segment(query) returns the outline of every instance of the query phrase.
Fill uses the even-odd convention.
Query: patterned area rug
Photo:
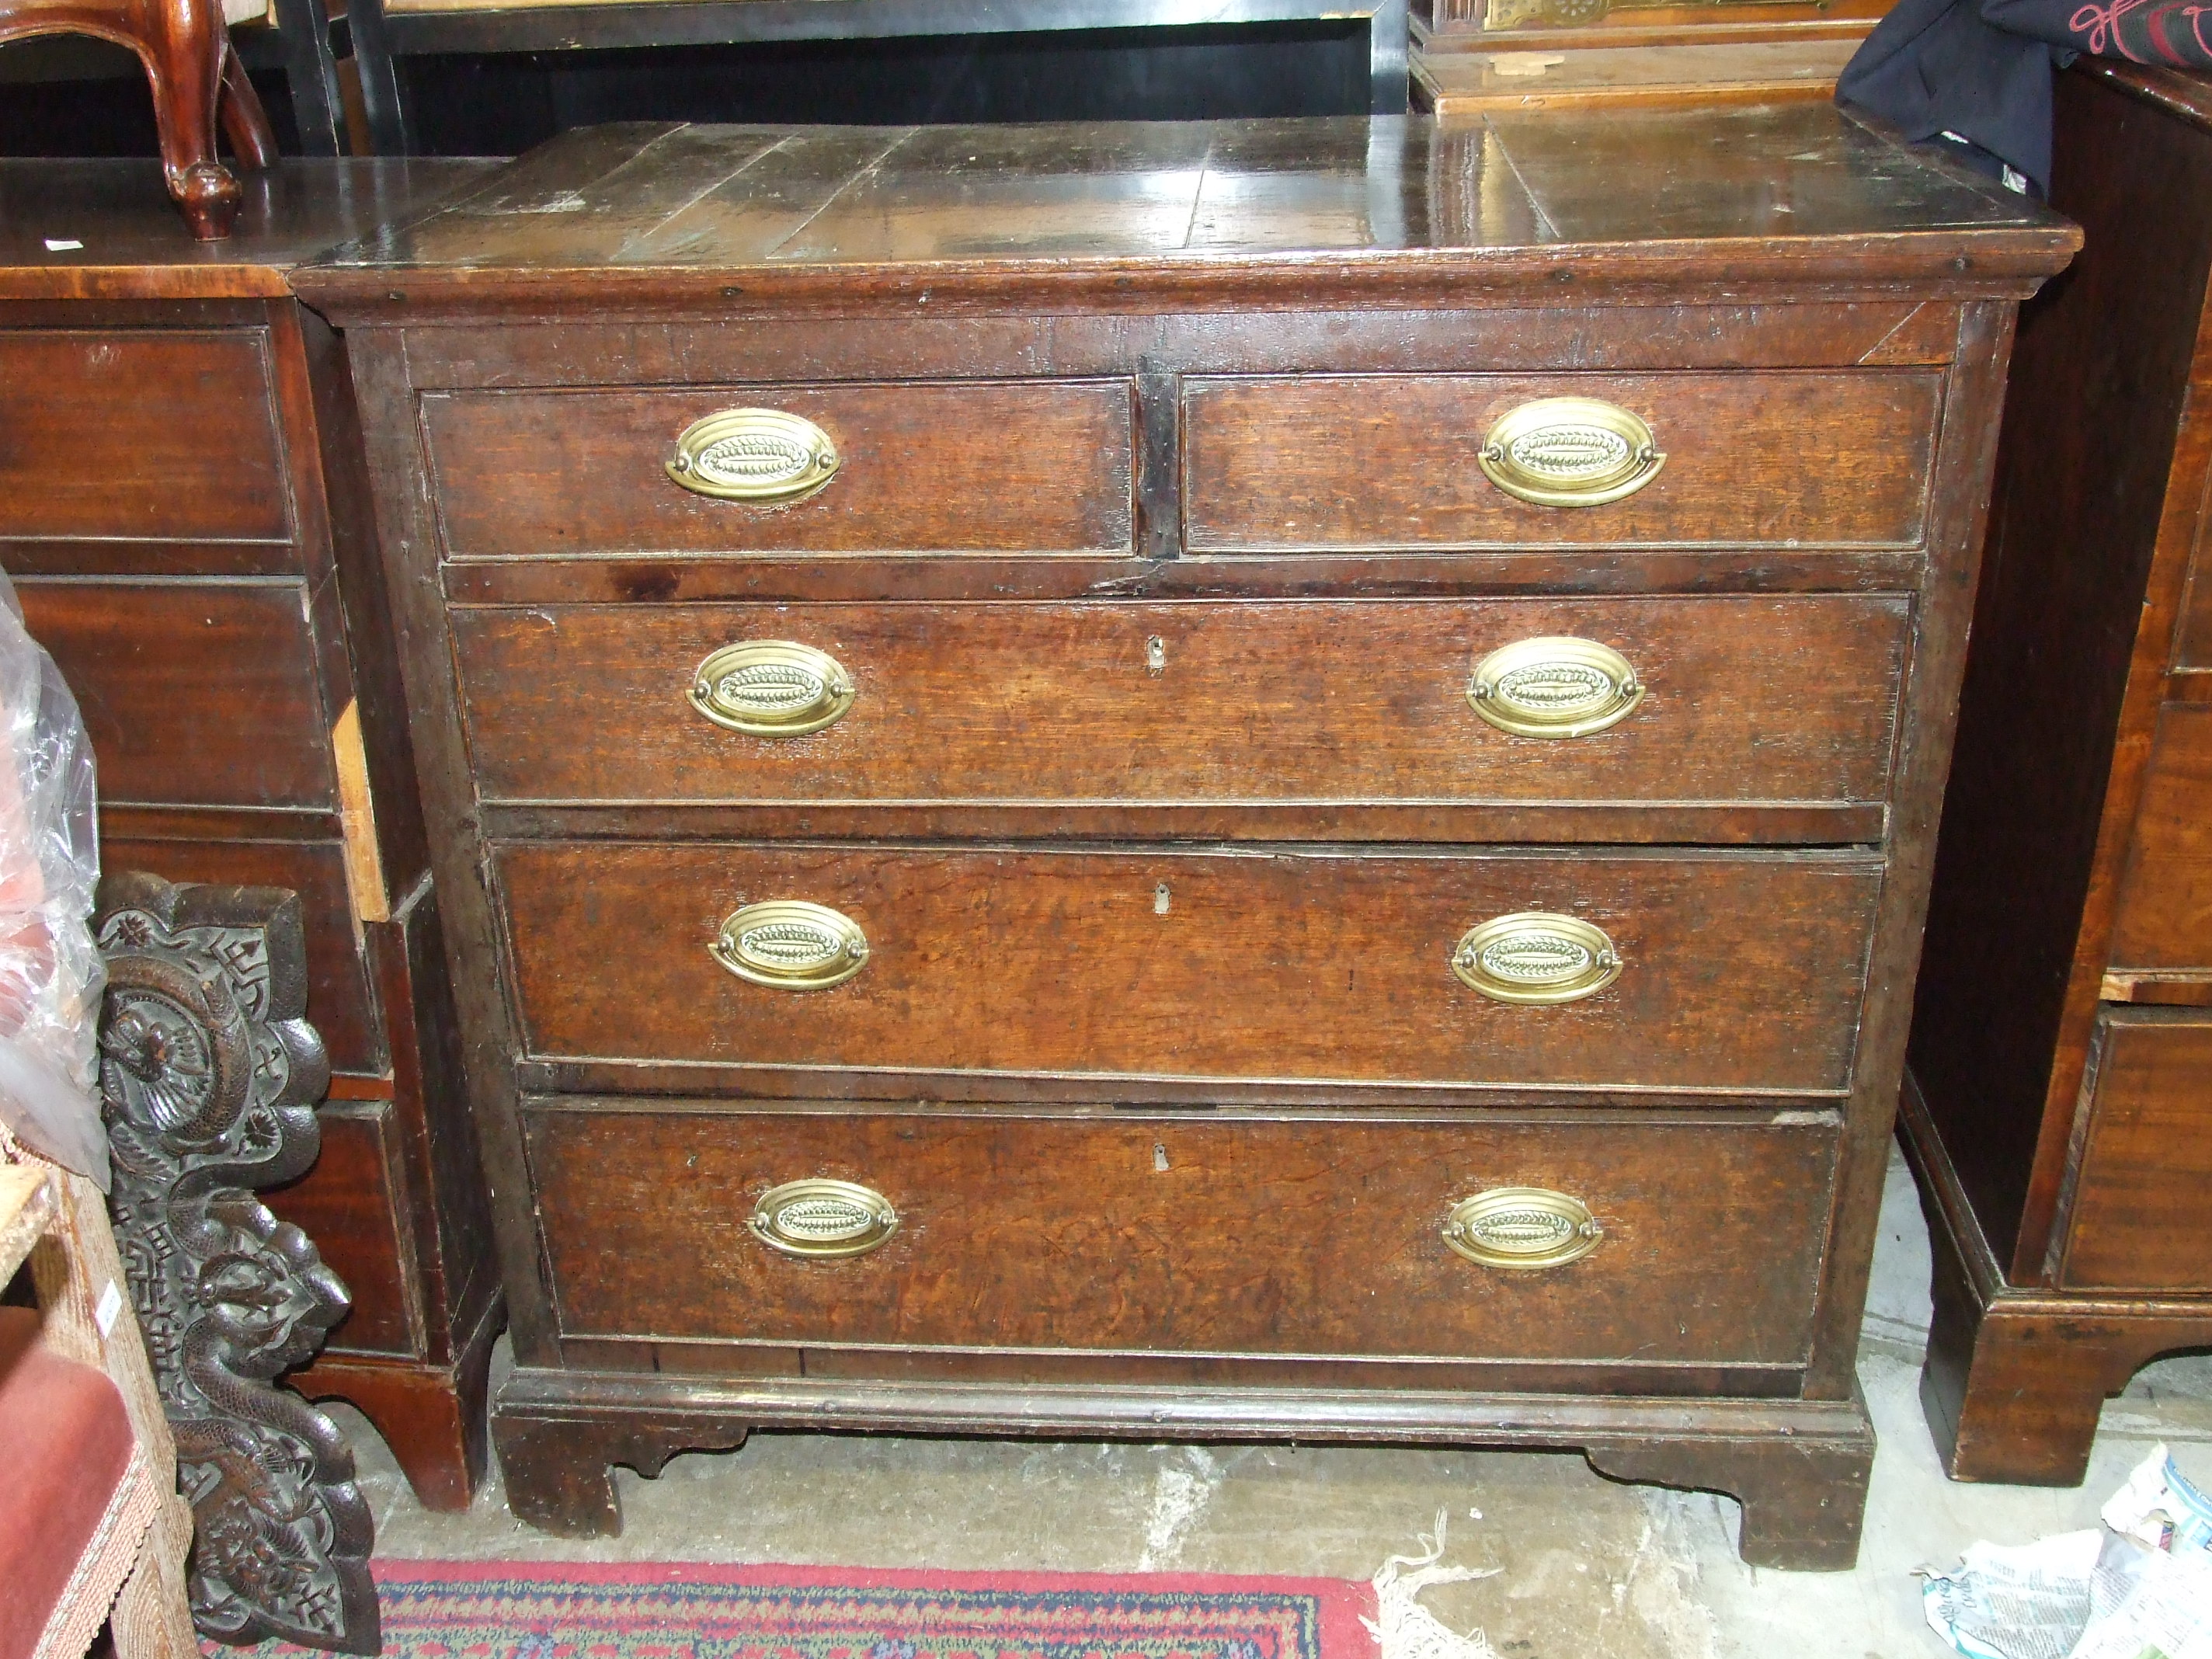
[[[1360,1615],[1374,1615],[1374,1591],[1367,1585],[1339,1580],[1159,1575],[988,1574],[666,1564],[605,1565],[556,1563],[453,1563],[386,1559],[376,1562],[386,1659],[1372,1659],[1376,1647]],[[301,1651],[269,1643],[264,1654]]]

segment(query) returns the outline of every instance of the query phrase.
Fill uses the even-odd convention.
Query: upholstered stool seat
[[[40,1339],[40,1315],[31,1310],[0,1307],[0,1580],[9,1589],[0,1599],[0,1659],[82,1651],[131,1570],[154,1511],[155,1496],[119,1390],[103,1371],[57,1355]],[[83,1631],[50,1629],[58,1607],[82,1608]]]

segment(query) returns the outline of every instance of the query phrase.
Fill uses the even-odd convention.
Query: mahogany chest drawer
[[[605,552],[1126,552],[1133,546],[1134,404],[1127,380],[1023,380],[936,383],[778,385],[643,390],[444,393],[424,398],[422,417],[437,484],[446,550],[453,557],[532,557]],[[787,420],[726,437],[728,480],[770,492],[740,500],[684,488],[670,473],[682,439],[716,415],[738,409],[770,410]],[[714,487],[713,468],[703,461],[685,476]],[[785,466],[791,469],[787,494],[774,494]]]
[[[1331,852],[1082,851],[847,846],[510,844],[495,849],[527,1052],[537,1056],[942,1073],[950,1090],[977,1073],[1836,1094],[1848,1088],[1882,861],[1861,853]],[[823,912],[739,913],[795,900]]]
[[[2109,957],[2112,971],[2185,972],[2212,970],[2212,704],[2168,702],[2158,712],[2149,763],[2124,861]]]
[[[873,1114],[538,1100],[524,1115],[542,1239],[563,1334],[796,1346],[866,1345],[1043,1350],[1158,1351],[1192,1353],[1789,1364],[1802,1359],[1821,1255],[1838,1131],[1826,1114],[1780,1121],[1469,1121],[1457,1114],[1387,1121],[1350,1115],[893,1109]],[[828,1179],[866,1189],[867,1196],[827,1189],[782,1195],[757,1223],[762,1198],[792,1182]]]
[[[295,808],[329,807],[337,799],[331,745],[317,694],[315,645],[299,584],[27,580],[18,589],[27,628],[53,656],[77,700],[99,759],[100,795],[107,802]]]
[[[0,548],[11,539],[122,538],[158,540],[287,541],[292,533],[264,335],[258,331],[10,330],[0,341]]]
[[[1911,606],[1899,596],[1714,596],[1593,600],[983,603],[763,605],[454,607],[452,617],[463,705],[483,798],[501,801],[1282,804],[1521,801],[1872,804],[1885,799]]]
[[[1714,544],[1777,546],[1911,545],[1922,538],[1942,381],[1934,372],[1905,371],[1523,376],[1417,374],[1191,379],[1183,388],[1185,541],[1193,552],[1231,553],[1347,548],[1417,550],[1459,546]]]
[[[2067,1176],[2057,1283],[2069,1290],[2212,1291],[2212,1265],[2201,1249],[2204,1194],[2212,1179],[2212,1009],[2106,1007],[2100,1012],[2084,1085],[2079,1158]]]

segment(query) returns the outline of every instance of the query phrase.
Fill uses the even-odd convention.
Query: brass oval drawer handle
[[[742,907],[726,919],[708,951],[718,963],[738,977],[762,986],[790,990],[818,990],[839,985],[860,972],[869,957],[868,941],[858,925],[835,909],[803,901],[771,901]]]
[[[700,662],[686,698],[698,713],[726,729],[766,738],[795,737],[821,730],[836,722],[852,707],[856,693],[851,678],[836,659],[813,647],[792,641],[752,641],[723,647]]]
[[[1442,1231],[1444,1241],[1456,1253],[1483,1266],[1511,1270],[1538,1270],[1562,1266],[1589,1254],[1602,1241],[1603,1229],[1583,1203],[1571,1195],[1547,1189],[1513,1187],[1487,1189],[1460,1202],[1451,1212]]]
[[[804,417],[781,410],[747,408],[720,411],[698,420],[681,434],[665,468],[669,477],[689,491],[718,499],[762,503],[789,503],[807,498],[826,486],[841,465],[836,446],[826,432]]]
[[[759,1242],[787,1255],[814,1259],[850,1258],[878,1249],[896,1232],[900,1220],[896,1210],[882,1194],[863,1185],[833,1179],[812,1178],[781,1184],[763,1194],[747,1223]]]
[[[1452,972],[1467,985],[1491,1000],[1514,1004],[1554,1005],[1580,1000],[1610,985],[1621,973],[1623,963],[1611,939],[1601,929],[1579,918],[1558,913],[1523,912],[1500,916],[1472,927],[1459,941],[1451,957]]]
[[[1572,397],[1535,400],[1512,409],[1492,425],[1477,457],[1481,469],[1498,488],[1521,501],[1540,506],[1571,507],[1595,506],[1623,499],[1650,483],[1666,462],[1649,424],[1632,412],[1595,398]]]
[[[1476,666],[1467,693],[1469,704],[1485,721],[1511,734],[1541,738],[1569,738],[1599,733],[1620,721],[1642,702],[1645,689],[1632,664],[1621,653],[1599,642],[1572,636],[1548,636],[1520,640],[1491,653]]]

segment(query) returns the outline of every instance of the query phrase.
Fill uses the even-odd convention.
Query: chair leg
[[[206,241],[228,236],[243,194],[236,178],[217,160],[216,122],[227,52],[219,0],[144,0],[135,10],[139,27],[139,53],[149,80],[167,184],[195,237]]]
[[[220,111],[223,129],[243,167],[259,172],[271,167],[278,158],[278,150],[266,112],[237,52],[229,45],[225,38]]]

